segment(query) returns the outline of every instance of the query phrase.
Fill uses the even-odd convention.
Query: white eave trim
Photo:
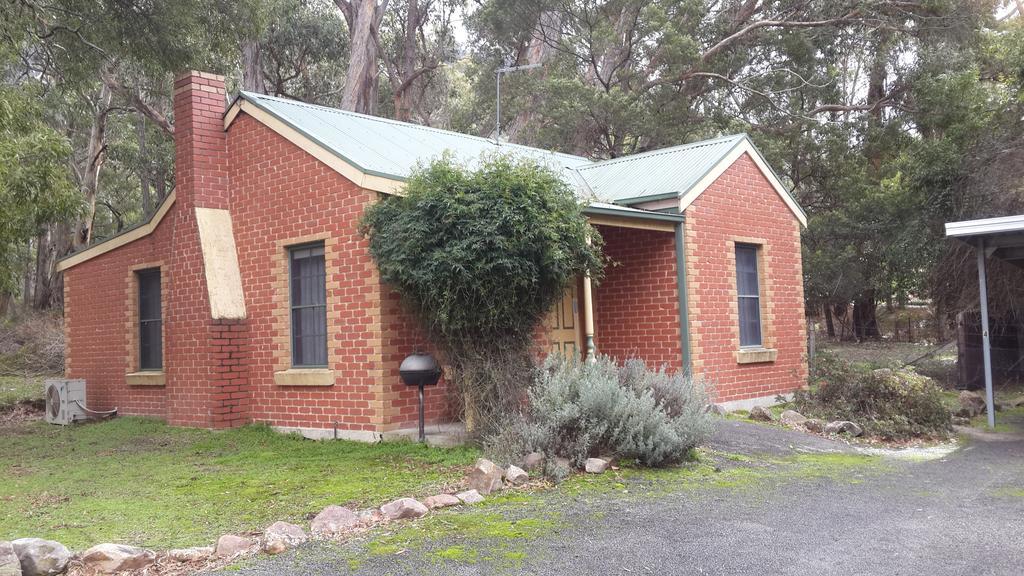
[[[806,216],[780,180],[767,164],[761,155],[748,139],[744,138],[699,181],[680,197],[680,211],[683,212],[737,160],[744,154],[748,154],[762,174],[775,190],[803,227],[807,227],[807,220]]]
[[[71,255],[59,261],[56,266],[56,271],[64,271],[74,266],[120,247],[151,234],[161,222],[175,201],[175,191],[172,191],[164,200],[156,212],[149,221],[142,225]]]
[[[1010,216],[945,223],[946,237],[967,237],[1016,232],[1024,232],[1024,215]]]
[[[343,159],[322,145],[256,105],[242,98],[238,98],[224,116],[224,128],[226,132],[240,112],[244,112],[269,128],[362,188],[388,194],[399,194],[406,184],[402,181],[368,173]]]

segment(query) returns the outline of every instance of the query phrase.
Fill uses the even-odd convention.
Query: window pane
[[[153,370],[162,368],[161,329],[161,321],[147,321],[140,324],[140,370]]]
[[[139,370],[158,370],[162,368],[161,297],[160,272],[158,269],[138,272],[139,301]]]
[[[757,256],[757,251],[755,247],[747,246],[737,246],[736,251],[737,277],[737,287],[738,295],[743,296],[759,296],[758,283]]]
[[[139,316],[140,320],[157,320],[161,318],[160,301],[161,297],[160,282],[160,273],[158,269],[154,271],[146,271],[138,273],[139,291]]]
[[[323,245],[295,248],[290,251],[292,347],[292,363],[296,366],[322,366],[327,364],[327,347],[325,266]]]
[[[762,344],[761,337],[759,306],[759,298],[747,298],[741,297],[739,300],[740,346],[758,346]]]

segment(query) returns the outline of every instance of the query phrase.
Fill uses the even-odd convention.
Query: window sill
[[[142,371],[125,374],[127,386],[165,386],[165,373],[162,371]]]
[[[738,364],[771,363],[776,361],[778,353],[777,349],[756,348],[738,350],[736,354],[736,359]]]
[[[278,386],[304,386],[317,387],[332,386],[335,381],[334,370],[317,368],[293,368],[287,370],[275,372],[274,377],[275,384]]]

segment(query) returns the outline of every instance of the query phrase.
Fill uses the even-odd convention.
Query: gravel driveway
[[[526,574],[549,575],[591,574],[856,575],[1024,575],[1024,438],[1004,436],[992,441],[972,436],[961,449],[941,459],[919,462],[889,460],[819,476],[802,467],[779,463],[795,454],[850,453],[849,446],[774,428],[725,420],[713,443],[723,466],[731,462],[775,463],[751,476],[753,482],[722,486],[667,483],[647,493],[558,489],[536,495],[523,502],[484,507],[487,521],[511,519],[511,526],[538,517],[559,519],[552,528],[527,540],[495,530],[467,537],[465,530],[427,530],[411,547],[373,550],[375,540],[389,535],[378,533],[340,545],[312,544],[277,557],[252,560],[229,573],[246,575],[391,574]],[[493,552],[515,548],[519,553],[503,555]],[[420,527],[404,527],[416,537]]]

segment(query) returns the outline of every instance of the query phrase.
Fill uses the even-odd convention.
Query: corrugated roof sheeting
[[[508,143],[498,144],[489,139],[243,91],[240,97],[271,114],[350,164],[366,173],[403,181],[419,163],[428,161],[447,151],[469,166],[474,166],[484,153],[511,153],[543,163],[560,172],[583,200],[614,202],[680,195],[693,187],[735,147],[748,138],[740,134],[593,163],[587,158]]]
[[[644,197],[654,197],[684,193],[694,185],[740,142],[745,139],[745,135],[740,134],[691,144],[673,147],[581,166],[576,169],[586,181],[596,197],[606,200],[616,201]]]
[[[418,162],[428,161],[448,150],[459,160],[472,166],[485,153],[498,151],[527,157],[561,170],[590,162],[586,158],[507,143],[497,146],[493,140],[294,101],[242,91],[242,97],[272,114],[340,156],[348,162],[369,173],[401,179],[407,178]]]

